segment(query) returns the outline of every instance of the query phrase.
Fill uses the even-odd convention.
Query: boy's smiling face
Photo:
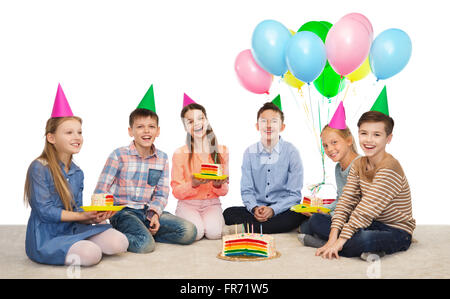
[[[285,126],[281,119],[279,112],[272,110],[264,110],[260,115],[258,119],[258,123],[256,125],[257,130],[260,131],[262,139],[275,141],[278,140],[279,134],[281,132],[284,130]]]
[[[130,137],[134,137],[135,144],[137,148],[145,149],[149,149],[153,145],[155,138],[159,136],[160,132],[160,129],[157,123],[157,120],[149,116],[147,117],[139,117],[135,119],[131,128],[128,128],[128,132]]]
[[[388,137],[385,130],[385,124],[382,122],[365,122],[360,125],[359,132],[359,143],[361,148],[364,152],[367,157],[372,158],[376,158],[384,154],[386,145],[390,143],[392,138],[392,133]]]

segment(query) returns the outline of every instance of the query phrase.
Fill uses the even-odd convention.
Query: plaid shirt
[[[147,204],[150,215],[154,212],[161,215],[167,203],[169,192],[169,164],[167,154],[157,149],[152,145],[154,154],[144,158],[139,155],[133,142],[128,146],[119,148],[113,151],[108,158],[99,179],[96,187],[94,193],[109,193],[114,196],[116,205],[125,205],[134,209],[143,209]]]

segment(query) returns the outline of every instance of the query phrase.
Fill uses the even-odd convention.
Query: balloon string
[[[343,98],[342,100],[343,102],[346,98],[349,87],[351,84],[350,82],[349,84],[347,84],[345,93]]]
[[[321,184],[324,184],[326,175],[324,160],[324,151],[323,146],[317,133],[317,131],[314,125],[314,121],[312,108],[311,101],[311,95],[309,85],[308,83],[308,89],[310,105],[311,109],[309,109],[307,104],[306,103],[306,98],[303,102],[303,108],[306,117],[305,122],[308,128],[311,132],[314,137],[315,137],[316,141],[317,148],[321,156],[322,167],[323,173],[323,179]],[[288,88],[297,106],[300,110],[299,103],[296,101],[295,96],[291,88],[288,85]],[[318,102],[319,123],[320,125],[320,107]],[[310,117],[311,114],[312,120]]]
[[[327,125],[330,121],[330,110],[331,100],[332,99],[328,98],[328,102],[327,109],[328,107],[327,120]]]
[[[359,107],[358,108],[353,116],[353,119],[357,118],[356,117],[359,113],[361,109],[361,107],[367,103],[367,97],[365,97],[363,101],[359,101],[360,103]],[[377,90],[377,86],[379,81],[378,82],[378,78],[372,85],[375,90]]]
[[[309,96],[310,108],[312,120],[313,126],[314,129],[314,117],[312,109],[311,99],[310,84],[309,82],[308,85],[308,90]]]
[[[296,101],[296,98],[291,88],[288,85],[288,88],[299,110],[302,110],[300,106],[299,105],[298,101]],[[307,106],[304,100],[303,102],[303,109],[305,113],[307,119],[310,120],[309,118],[309,114]],[[308,129],[312,130],[309,124],[306,119],[304,119],[306,126],[307,124]],[[303,93],[301,93],[301,97],[303,98]],[[301,89],[300,90],[301,92]]]
[[[306,117],[304,120],[306,125],[317,142],[317,133],[315,129],[314,125],[312,125],[312,120],[310,116],[312,113],[311,109],[309,109],[305,99],[303,102],[303,110],[304,112]],[[291,88],[289,86],[288,88],[289,90],[296,103],[297,107],[301,110],[302,110],[299,106],[299,103],[295,100],[295,96]],[[318,149],[320,153],[320,148],[318,145]]]
[[[341,103],[340,102],[339,100],[338,102],[339,96],[339,92],[341,88],[343,79],[344,78],[341,74],[340,79],[338,90],[338,92],[336,96],[337,104]]]

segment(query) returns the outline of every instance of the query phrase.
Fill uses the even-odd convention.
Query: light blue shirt
[[[252,213],[252,209],[257,206],[268,206],[272,208],[275,216],[287,210],[293,205],[300,204],[302,197],[301,191],[303,184],[303,167],[299,152],[294,145],[280,138],[278,142],[271,152],[266,149],[261,142],[254,144],[247,148],[243,156],[241,186],[241,194],[244,204],[249,212]]]

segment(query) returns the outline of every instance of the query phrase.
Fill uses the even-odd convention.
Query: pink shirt
[[[200,155],[196,153],[193,154],[192,161],[192,170],[189,164],[189,150],[186,144],[185,146],[178,148],[175,152],[172,159],[171,184],[173,196],[179,200],[202,199],[211,199],[226,195],[228,191],[228,183],[222,184],[220,188],[215,188],[212,182],[202,184],[195,188],[192,187],[192,177],[193,173],[200,173],[202,163],[215,163],[209,154],[208,157],[208,161],[202,161]],[[219,153],[221,157],[221,162],[223,173],[228,175],[228,162],[229,158],[228,149],[224,146],[218,145]]]

